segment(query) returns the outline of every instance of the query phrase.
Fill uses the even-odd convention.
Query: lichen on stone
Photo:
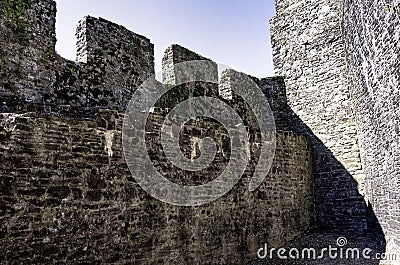
[[[9,21],[9,25],[15,34],[20,44],[25,45],[28,43],[28,39],[26,36],[25,28],[26,28],[28,21],[24,16],[26,10],[31,8],[32,4],[31,0],[0,0],[0,6],[5,14]]]

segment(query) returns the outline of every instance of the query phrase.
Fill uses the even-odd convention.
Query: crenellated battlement
[[[77,62],[67,60],[58,55],[55,50],[55,26],[56,6],[54,1],[48,0],[23,0],[19,1],[3,0],[0,4],[3,8],[0,11],[4,20],[0,25],[2,36],[0,43],[0,97],[1,101],[0,110],[5,111],[22,111],[33,110],[48,113],[75,113],[79,116],[96,112],[96,109],[107,108],[123,110],[135,89],[142,82],[154,74],[154,47],[150,40],[132,32],[124,27],[100,18],[86,17],[78,23],[77,32]]]
[[[396,206],[399,200],[399,83],[399,35],[395,33],[399,24],[398,15],[385,9],[383,3],[368,4],[360,0],[275,0],[276,15],[271,21],[272,44],[276,77],[257,78],[229,69],[222,71],[216,62],[175,43],[166,49],[162,61],[162,80],[154,83],[171,89],[161,97],[148,114],[145,128],[146,148],[153,167],[171,181],[182,184],[200,185],[212,180],[225,169],[230,160],[232,144],[227,129],[213,119],[199,117],[184,124],[179,130],[179,149],[191,161],[201,155],[198,139],[211,138],[217,146],[214,162],[198,172],[185,171],[169,161],[161,141],[161,129],[167,113],[179,103],[191,97],[205,96],[217,98],[227,104],[242,118],[249,142],[246,148],[248,163],[241,180],[231,191],[212,203],[194,207],[179,207],[158,201],[141,188],[128,168],[122,143],[122,130],[126,107],[139,86],[154,74],[154,45],[150,40],[106,19],[87,16],[78,22],[76,33],[77,43],[76,62],[63,58],[55,52],[56,36],[55,32],[56,4],[53,0],[0,0],[0,220],[0,260],[6,263],[30,261],[35,264],[62,262],[82,263],[183,264],[235,264],[256,259],[257,250],[265,243],[272,247],[278,247],[312,229],[340,234],[386,236],[388,250],[399,250],[399,220]],[[263,147],[254,109],[233,91],[234,82],[255,83],[267,100],[272,111],[276,128],[276,149],[272,166],[259,187],[252,192],[248,188]],[[201,73],[210,81],[184,80],[175,66],[181,63],[196,60],[206,60],[207,69]],[[134,143],[137,135],[133,133],[129,139]],[[138,164],[146,163],[139,155]]]
[[[162,63],[162,83],[157,83],[171,88],[154,106],[146,122],[146,142],[149,156],[157,169],[173,182],[188,185],[200,185],[211,181],[221,173],[230,161],[232,139],[225,128],[212,119],[193,119],[181,128],[179,142],[183,155],[194,159],[200,152],[197,139],[212,138],[217,147],[216,156],[209,166],[198,172],[185,171],[168,161],[160,141],[163,121],[168,111],[179,103],[191,97],[206,96],[222,99],[241,117],[246,128],[248,155],[242,181],[232,191],[214,202],[197,207],[184,208],[165,204],[148,195],[138,184],[128,169],[122,146],[122,125],[127,105],[136,90],[145,80],[154,75],[154,46],[148,38],[134,33],[124,27],[101,18],[86,17],[79,21],[76,33],[77,41],[76,61],[65,60],[55,52],[55,2],[48,0],[21,0],[16,2],[25,3],[17,31],[0,22],[0,31],[5,37],[0,39],[0,114],[5,112],[0,121],[0,193],[0,212],[5,220],[0,226],[0,261],[22,261],[26,255],[32,256],[32,263],[48,263],[61,259],[75,262],[151,264],[160,264],[168,261],[172,264],[196,264],[202,255],[209,252],[213,254],[201,258],[206,263],[233,264],[254,259],[260,242],[267,242],[273,246],[279,246],[308,230],[313,218],[311,152],[308,138],[289,131],[288,121],[289,111],[285,95],[285,84],[281,77],[259,79],[231,70],[224,71],[219,81],[217,63],[176,44],[166,48]],[[232,80],[235,76],[258,86],[271,105],[277,130],[275,158],[270,172],[258,189],[250,193],[248,186],[261,152],[260,131],[250,105],[232,92]],[[179,72],[179,64],[195,60],[207,60],[200,71]],[[31,216],[28,229],[24,228],[26,216]],[[203,74],[204,82],[194,78],[198,73]],[[24,253],[19,250],[23,245],[28,247]],[[2,0],[3,5],[14,1]],[[215,189],[221,189],[217,181]],[[80,251],[83,245],[87,250]]]
[[[17,35],[6,27],[2,28],[4,35],[13,40],[10,48],[6,37],[0,40],[0,47],[6,47],[2,50],[0,74],[3,78],[0,82],[0,98],[3,103],[0,107],[3,111],[18,111],[15,103],[20,102],[19,111],[33,110],[70,116],[92,116],[100,109],[105,108],[123,111],[138,85],[154,74],[154,46],[148,38],[137,34],[119,25],[101,18],[96,18],[88,16],[79,21],[76,32],[77,42],[77,49],[76,62],[64,59],[55,52],[55,21],[56,9],[55,2],[50,0],[41,0],[31,4],[26,4],[22,17],[28,16],[30,21],[24,24],[25,28],[18,34],[23,35],[24,41],[20,40]],[[210,62],[209,77],[214,82],[207,84],[186,84],[190,96],[205,95],[219,97],[220,93],[218,86],[218,68],[215,62],[183,47],[174,44],[166,49],[162,62],[162,74],[164,83],[169,85],[179,83],[175,78],[174,68],[178,63],[195,60],[206,60]],[[273,96],[268,91],[268,83],[252,77],[257,84],[262,84],[266,96]],[[284,83],[278,86],[273,86],[276,91],[279,86],[284,95]],[[171,94],[168,102],[181,96]],[[10,1],[3,0],[3,6]],[[39,15],[44,14],[42,18],[35,18]],[[21,2],[32,3],[28,0]]]

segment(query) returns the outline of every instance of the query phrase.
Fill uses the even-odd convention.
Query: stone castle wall
[[[139,187],[127,168],[121,146],[121,126],[123,113],[102,111],[96,120],[90,121],[72,120],[50,116],[42,116],[27,113],[16,116],[8,124],[14,128],[9,137],[0,141],[1,159],[1,225],[0,232],[1,260],[10,263],[50,263],[56,261],[101,263],[126,262],[134,264],[242,264],[257,257],[256,250],[266,242],[273,246],[278,246],[301,234],[311,221],[312,202],[311,155],[307,139],[292,132],[280,132],[277,136],[277,150],[271,171],[259,189],[254,192],[247,190],[251,174],[251,164],[238,185],[224,197],[212,203],[197,207],[181,207],[171,206],[154,199]],[[171,172],[171,167],[155,154],[157,158],[153,163],[163,172],[170,172],[167,176],[177,183],[197,185],[205,179],[201,176],[215,177],[227,161],[223,149],[227,135],[216,132],[216,141],[220,149],[218,153],[219,160],[201,174],[192,174],[179,171]],[[190,139],[193,129],[200,130],[198,137],[207,134],[210,130],[199,123],[188,125],[182,138]],[[162,117],[156,115],[150,118],[154,127]],[[150,156],[160,146],[153,142]],[[183,145],[186,149],[192,145]]]
[[[161,202],[153,198],[140,188],[126,166],[121,143],[121,125],[127,103],[138,85],[154,73],[153,46],[149,39],[131,32],[123,27],[99,18],[86,17],[79,23],[77,32],[78,44],[77,62],[65,60],[55,53],[55,2],[48,0],[32,1],[28,0],[14,1],[2,0],[0,31],[5,37],[0,39],[0,90],[1,108],[0,131],[0,259],[6,263],[28,263],[32,264],[66,262],[78,263],[187,264],[236,264],[255,259],[257,249],[266,242],[273,246],[279,246],[307,231],[313,218],[313,190],[311,146],[307,138],[289,130],[288,111],[283,80],[279,78],[254,79],[270,103],[278,125],[277,148],[272,168],[261,186],[253,192],[249,192],[249,183],[257,160],[260,146],[256,128],[248,126],[248,132],[251,143],[251,158],[242,180],[227,194],[215,202],[196,207],[176,207]],[[160,126],[167,110],[162,104],[174,101],[173,94],[163,99],[150,116],[147,128],[149,156],[153,158],[153,164],[177,183],[200,184],[217,175],[229,160],[229,139],[221,126],[211,120],[195,120],[185,125],[181,133],[181,146],[185,156],[193,155],[193,137],[213,137],[219,149],[214,163],[201,173],[183,172],[164,160],[159,141]],[[176,82],[170,69],[174,64],[203,57],[175,44],[165,51],[163,70],[168,84]],[[208,95],[219,97],[218,84],[195,83],[177,89],[189,89],[189,96]],[[250,113],[244,103],[226,99],[245,119]],[[22,4],[20,14],[6,13],[14,8],[14,3]],[[8,23],[17,23],[13,31]],[[229,90],[229,83],[223,83],[224,88]]]
[[[101,108],[109,108],[119,110],[124,109],[136,87],[149,77],[154,74],[154,48],[149,39],[131,32],[124,27],[102,19],[87,17],[79,22],[77,30],[78,47],[77,62],[66,60],[60,57],[55,51],[55,25],[56,5],[52,0],[35,1],[29,0],[14,1],[4,0],[0,2],[1,8],[0,13],[4,23],[0,24],[2,36],[0,40],[1,52],[0,75],[1,107],[3,111],[34,110],[48,113],[73,114],[81,115],[85,114],[93,116],[96,111]],[[15,3],[19,3],[22,14],[13,14],[10,10],[15,10]],[[18,30],[13,30],[14,23],[20,25]]]
[[[400,7],[398,1],[372,1],[368,4],[362,1],[352,0],[346,0],[343,4],[343,29],[345,40],[347,59],[352,86],[351,92],[355,115],[360,132],[361,152],[367,177],[366,184],[366,196],[371,205],[386,236],[388,253],[400,253],[400,138],[400,94],[399,90],[400,84]]]
[[[311,139],[313,147],[313,160],[315,184],[315,202],[316,226],[324,230],[339,230],[361,232],[366,231],[366,207],[363,197],[365,190],[365,177],[360,158],[359,141],[358,131],[354,117],[350,96],[351,87],[347,78],[347,71],[344,40],[341,34],[341,28],[339,12],[340,6],[337,1],[317,0],[313,1],[305,0],[276,0],[276,15],[271,21],[271,29],[274,65],[276,74],[284,77],[287,93],[287,99],[291,112],[289,124],[293,130],[306,135]]]
[[[168,85],[180,84],[173,66],[179,63],[192,60],[208,60],[211,83],[196,82],[180,85],[159,101],[148,122],[148,148],[153,164],[175,182],[183,184],[201,184],[216,177],[229,161],[229,140],[226,130],[212,120],[195,119],[186,124],[181,133],[181,149],[188,158],[198,154],[192,137],[212,137],[219,148],[213,164],[200,172],[184,172],[167,161],[162,152],[159,131],[166,112],[179,102],[190,97],[206,95],[219,98],[234,108],[244,119],[250,141],[251,158],[242,180],[227,194],[213,203],[191,208],[171,206],[152,198],[140,188],[126,166],[121,144],[121,125],[127,103],[138,86],[154,73],[154,47],[148,38],[138,35],[119,25],[100,18],[86,17],[77,24],[77,62],[66,60],[55,52],[55,24],[56,4],[51,0],[0,0],[0,163],[0,260],[9,263],[89,262],[94,263],[114,262],[184,264],[237,264],[256,258],[256,250],[266,242],[273,246],[279,246],[308,230],[313,222],[320,230],[353,233],[369,233],[375,217],[386,236],[387,252],[398,253],[400,248],[399,183],[399,23],[398,1],[374,1],[368,4],[358,0],[329,1],[325,0],[276,0],[276,15],[271,21],[271,28],[275,71],[280,77],[260,79],[249,77],[259,86],[269,103],[274,116],[277,130],[277,149],[271,170],[260,187],[254,193],[247,190],[260,151],[258,134],[251,108],[231,91],[229,72],[218,81],[217,63],[178,45],[172,45],[166,50],[163,60],[163,82]]]
[[[399,55],[400,9],[398,1],[360,1],[356,0],[328,1],[323,0],[307,1],[276,0],[277,15],[272,20],[272,41],[276,74],[283,75],[287,88],[288,102],[293,111],[290,123],[294,130],[310,136],[313,143],[316,212],[317,224],[321,229],[328,229],[349,231],[366,229],[369,234],[382,228],[385,238],[387,253],[400,253],[399,180],[399,123]],[[360,201],[364,196],[365,204]],[[324,154],[332,154],[330,158]]]

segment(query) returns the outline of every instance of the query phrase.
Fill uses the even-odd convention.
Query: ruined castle
[[[232,190],[214,202],[194,207],[173,206],[153,198],[140,187],[126,165],[122,144],[122,125],[126,107],[137,87],[154,74],[154,48],[150,40],[102,18],[85,17],[77,24],[77,61],[66,60],[55,52],[55,28],[56,6],[54,0],[0,0],[0,7],[0,202],[0,264],[50,264],[54,263],[115,264],[244,264],[257,258],[257,249],[265,243],[279,247],[311,230],[353,235],[381,234],[386,251],[400,253],[400,117],[399,95],[400,65],[400,25],[397,1],[325,0],[276,0],[276,15],[271,21],[272,47],[276,77],[259,79],[251,77],[267,99],[275,119],[276,133],[276,149],[273,164],[263,183],[254,191],[249,191],[248,186],[260,153],[258,134],[247,105],[236,96],[229,97],[229,78],[219,80],[220,84],[194,83],[178,87],[178,93],[167,94],[157,104],[146,125],[147,150],[155,167],[176,182],[191,185],[198,185],[215,178],[229,162],[229,137],[226,130],[213,120],[199,119],[190,121],[181,132],[181,150],[189,157],[193,152],[192,138],[211,137],[219,148],[212,165],[198,172],[186,172],[168,162],[160,144],[160,127],[167,111],[180,101],[192,96],[207,95],[225,101],[245,119],[250,141],[251,158],[241,180]],[[182,62],[194,60],[210,60],[179,45],[171,45],[165,52],[163,60],[163,81],[169,83],[174,79],[173,66]]]

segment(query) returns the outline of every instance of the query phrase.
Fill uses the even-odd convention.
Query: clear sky
[[[161,71],[161,61],[164,50],[171,44],[179,44],[215,61],[231,66],[235,69],[257,77],[273,76],[272,54],[270,45],[269,20],[274,14],[274,0],[268,0],[140,0],[57,0],[57,21],[56,25],[57,41],[56,51],[67,59],[75,60],[75,31],[77,22],[86,15],[101,17],[122,25],[134,32],[148,37],[155,46],[155,58],[156,72]]]

